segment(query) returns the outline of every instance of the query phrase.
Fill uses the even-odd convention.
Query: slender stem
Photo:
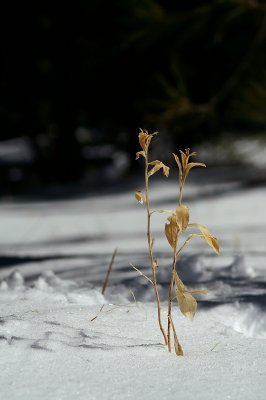
[[[170,322],[173,330],[175,343],[175,351],[177,356],[182,356],[184,355],[182,347],[178,339],[175,328],[171,315],[170,318]]]
[[[190,241],[191,237],[189,237],[179,249],[177,252],[177,241],[176,243],[173,254],[173,258],[172,271],[168,294],[168,327],[167,331],[168,347],[168,351],[171,352],[171,326],[173,331],[175,343],[177,347],[175,350],[177,355],[183,355],[183,351],[181,346],[178,340],[171,314],[172,312],[172,301],[173,297],[172,295],[174,283],[174,275],[176,272],[176,265],[177,259],[182,250],[187,244]]]
[[[181,182],[180,181],[179,188],[179,206],[183,205],[182,204],[183,189],[183,186]]]
[[[104,294],[108,283],[109,277],[111,272],[115,257],[116,257],[117,251],[118,250],[116,247],[115,249],[112,256],[107,272],[104,283],[102,289],[102,294]]]
[[[154,284],[150,278],[149,278],[142,272],[132,264],[130,264],[133,268],[134,269],[142,276],[146,278],[153,286]]]
[[[174,280],[174,274],[176,267],[177,254],[176,251],[176,244],[175,246],[173,255],[173,259],[172,270],[171,279],[169,287],[168,296],[168,328],[167,332],[168,344],[168,351],[171,352],[171,323],[172,317],[171,319],[172,305],[172,295]]]
[[[147,220],[147,236],[149,252],[149,256],[151,264],[152,272],[152,277],[153,285],[157,302],[157,307],[158,321],[160,329],[164,338],[165,343],[167,346],[167,342],[168,343],[166,334],[162,324],[161,316],[161,312],[160,299],[157,286],[156,273],[155,267],[154,266],[154,262],[152,250],[151,239],[151,228],[150,230],[151,222],[151,215],[149,199],[149,193],[148,172],[148,154],[146,154],[145,161],[145,180],[146,198]]]
[[[173,297],[172,295],[174,284],[174,275],[176,271],[176,266],[177,258],[182,250],[190,239],[185,241],[185,242],[177,252],[177,239],[176,241],[173,253],[173,260],[171,278],[168,293],[168,325],[167,329],[168,347],[168,351],[171,352],[171,326],[173,331],[175,344],[175,350],[177,355],[183,355],[183,351],[181,346],[178,340],[174,324],[172,318],[172,301]],[[186,177],[184,175],[184,171],[179,171],[179,208],[182,204],[183,190]]]
[[[176,253],[176,258],[177,258],[183,249],[189,242],[191,239],[191,235],[189,235],[189,236],[183,244]]]
[[[179,181],[179,206],[183,205],[182,204],[183,196],[183,191],[186,179],[186,176],[183,175],[181,179]]]

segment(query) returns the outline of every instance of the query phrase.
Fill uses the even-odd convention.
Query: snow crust
[[[265,243],[266,235],[265,188],[230,191],[222,196],[198,199],[206,188],[190,185],[187,192],[193,222],[204,223],[221,241],[221,253],[219,257],[212,254],[202,241],[195,241],[178,261],[178,270],[188,288],[207,288],[209,293],[198,298],[198,310],[193,322],[186,320],[176,308],[175,319],[178,336],[184,348],[185,356],[180,358],[168,353],[163,343],[156,318],[156,306],[151,285],[130,267],[131,262],[146,274],[150,274],[146,251],[144,212],[141,206],[135,204],[132,193],[123,193],[71,201],[28,203],[0,203],[0,248],[2,265],[0,269],[0,398],[11,400],[63,400],[153,399],[216,400],[228,399],[259,400],[265,399],[266,383],[266,313],[266,254]],[[163,321],[167,320],[166,304],[170,257],[169,250],[161,232],[166,216],[156,215],[153,224],[157,255],[160,263],[158,274],[159,289],[163,303]],[[164,200],[169,208],[175,208],[176,186],[159,182],[154,188],[155,207],[160,207]],[[101,288],[114,247],[118,247],[118,253],[105,295],[101,295]]]

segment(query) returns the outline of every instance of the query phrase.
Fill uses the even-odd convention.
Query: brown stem
[[[183,186],[180,182],[179,193],[179,206],[183,205],[182,204],[183,189]]]
[[[115,257],[116,257],[117,252],[117,248],[115,248],[115,249],[112,256],[107,272],[104,283],[102,289],[102,294],[104,295],[108,282],[109,278],[111,272]]]
[[[161,316],[161,312],[160,299],[157,286],[156,273],[154,265],[154,260],[152,251],[151,238],[151,231],[150,226],[151,222],[151,215],[149,199],[148,173],[148,156],[146,153],[145,162],[145,180],[146,198],[147,220],[147,236],[149,252],[149,256],[151,264],[152,272],[152,278],[157,304],[158,323],[164,339],[166,346],[168,342],[166,334],[162,324]]]
[[[167,332],[168,344],[168,351],[171,352],[171,324],[172,300],[172,295],[174,280],[174,273],[176,266],[176,258],[177,260],[176,251],[176,244],[174,248],[173,259],[172,270],[171,279],[168,292],[168,328]]]
[[[171,315],[169,319],[173,330],[174,337],[175,351],[177,356],[182,356],[184,355],[182,347],[178,339],[175,328]]]

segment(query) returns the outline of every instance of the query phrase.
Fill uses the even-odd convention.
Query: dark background
[[[237,137],[266,131],[266,2],[257,0],[172,1],[156,0],[115,0],[109,1],[93,0],[58,3],[40,0],[34,4],[8,2],[6,10],[1,13],[0,112],[0,194],[4,195],[34,192],[58,185],[92,186],[105,177],[105,183],[114,182],[115,171],[108,175],[109,164],[115,161],[117,166],[117,178],[127,178],[138,168],[134,162],[134,153],[138,150],[137,135],[140,128],[161,132],[161,143],[170,143],[179,148],[189,147],[202,142],[214,143],[229,132]]]

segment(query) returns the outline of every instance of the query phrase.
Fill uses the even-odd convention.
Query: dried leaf
[[[180,162],[179,158],[176,154],[172,153],[178,166],[179,172],[179,176],[181,181],[182,180],[183,172],[182,166]]]
[[[176,289],[180,292],[184,292],[186,291],[186,287],[185,286],[179,277],[176,271],[174,271],[174,280]]]
[[[159,266],[158,261],[156,258],[153,262],[153,268],[158,268]]]
[[[153,165],[154,166],[148,173],[148,177],[152,176],[155,173],[162,168],[163,169],[163,173],[167,178],[169,175],[169,168],[160,161],[158,160],[156,160],[151,162],[150,161],[149,165]]]
[[[174,272],[174,278],[176,295],[178,302],[179,307],[184,316],[192,320],[194,317],[197,307],[197,303],[196,299],[192,296],[191,292],[187,291],[186,287],[178,276],[175,270]]]
[[[206,167],[207,166],[203,163],[188,163],[190,157],[196,155],[196,152],[194,152],[190,153],[190,149],[188,148],[184,150],[186,151],[179,150],[181,157],[181,162],[178,156],[173,153],[173,154],[178,165],[179,171],[180,181],[183,186],[184,184],[184,183],[189,172],[191,168],[198,166]]]
[[[162,169],[163,167],[163,173],[167,178],[169,176],[169,172],[170,168],[164,164],[163,163]]]
[[[175,351],[177,356],[183,356],[184,354],[181,346],[177,338],[176,334],[174,334],[174,343]]]
[[[177,356],[182,356],[184,355],[183,350],[181,346],[177,337],[176,332],[177,331],[173,330],[174,336],[174,344],[175,352]]]
[[[184,232],[188,225],[189,219],[189,211],[188,207],[184,206],[180,205],[182,206],[177,207],[176,211],[177,223],[180,231],[183,232]]]
[[[152,133],[154,134],[148,134],[148,132],[149,131],[140,129],[139,138],[139,142],[141,147],[145,154],[147,153],[149,145],[150,145],[151,139],[158,133],[156,132]]]
[[[143,204],[145,202],[145,198],[141,191],[136,191],[135,196],[136,200],[141,204]]]
[[[193,163],[188,163],[186,169],[186,177],[191,168],[196,167],[206,167],[206,164],[202,163],[197,163],[191,162]]]
[[[189,293],[194,294],[207,294],[208,292],[208,290],[202,289],[197,289],[193,290],[190,290]]]
[[[193,227],[198,228],[201,232],[203,236],[203,237],[209,245],[211,247],[212,247],[214,251],[218,254],[219,254],[219,242],[217,238],[211,235],[211,234],[208,229],[204,226],[200,224],[194,223],[188,225],[189,227]]]
[[[185,170],[187,165],[188,155],[186,154],[181,150],[180,151],[182,163],[183,171]],[[190,149],[185,149],[188,150]]]
[[[188,156],[188,161],[190,157],[195,156],[198,154],[195,152],[190,153],[190,149],[186,149],[186,152]]]
[[[136,160],[139,159],[140,156],[143,156],[145,159],[145,152],[144,151],[140,151],[136,153]]]
[[[177,300],[178,298],[178,303],[180,310],[185,317],[191,320],[193,320],[197,307],[197,302],[195,298],[193,297],[191,293],[187,292],[182,292],[182,293],[177,290],[176,292]]]
[[[151,249],[153,249],[154,244],[155,240],[154,237],[150,242]]]
[[[165,234],[168,241],[171,247],[175,250],[178,239],[179,227],[178,227],[176,215],[173,215],[167,218],[167,219],[169,222],[165,224]]]

